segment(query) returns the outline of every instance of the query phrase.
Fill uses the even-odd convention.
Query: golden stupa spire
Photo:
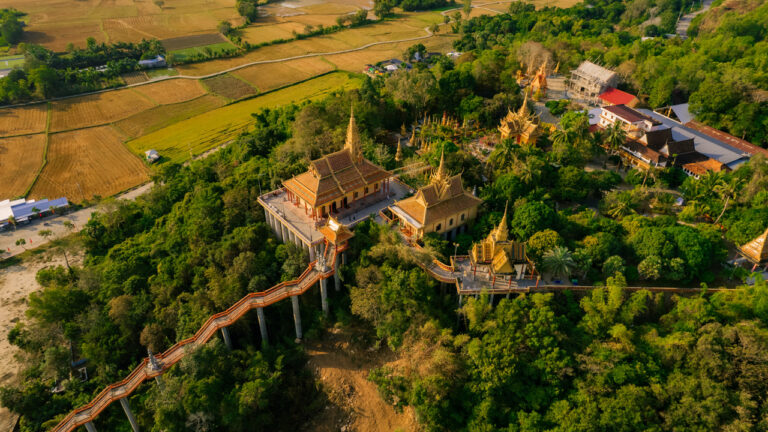
[[[437,169],[433,174],[431,184],[441,184],[447,180],[448,176],[447,170],[445,166],[444,157],[444,150],[442,150],[439,165]]]
[[[395,156],[395,161],[398,162],[402,161],[402,152],[401,143],[399,139],[398,141],[397,148]]]
[[[524,100],[518,112],[519,115],[522,116],[527,117],[528,115],[527,104],[527,100],[528,92],[526,89],[524,92]]]
[[[507,225],[508,225],[507,221],[507,217],[508,201],[506,205],[505,203],[505,208],[503,216],[499,224],[493,233],[495,241],[499,242],[508,240],[508,234],[509,234]]]
[[[358,128],[355,120],[353,108],[351,108],[349,125],[348,127],[345,145],[345,149],[347,149],[355,162],[362,162],[362,150],[361,141]]]

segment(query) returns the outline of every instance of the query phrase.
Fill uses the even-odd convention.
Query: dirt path
[[[329,404],[323,412],[302,428],[303,431],[333,432],[388,432],[397,431],[410,432],[419,430],[413,411],[407,407],[401,414],[381,398],[375,384],[367,379],[370,370],[395,359],[392,354],[383,350],[372,352],[350,343],[351,336],[348,331],[333,329],[320,342],[307,342],[307,351],[310,357],[309,366],[322,384],[329,400]]]
[[[46,252],[40,256],[27,259],[20,264],[0,270],[0,386],[12,384],[16,381],[20,366],[14,356],[18,349],[9,343],[7,337],[9,332],[19,320],[24,320],[25,312],[27,308],[27,299],[30,293],[39,290],[40,286],[35,279],[37,271],[48,266],[64,265],[64,258],[60,253]],[[0,431],[10,431],[16,420],[7,409],[0,407]],[[70,263],[74,265],[81,265],[83,258],[83,254],[69,254]]]

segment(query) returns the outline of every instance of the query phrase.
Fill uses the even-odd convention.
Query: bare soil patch
[[[310,357],[309,366],[315,373],[328,397],[329,404],[323,412],[301,429],[308,431],[335,432],[340,430],[368,432],[417,431],[419,427],[412,410],[407,407],[401,414],[381,398],[375,384],[367,379],[369,371],[395,359],[394,355],[386,349],[371,350],[365,346],[351,343],[355,330],[331,329],[321,340],[308,342],[306,348]]]
[[[107,197],[140,184],[148,180],[148,167],[122,144],[122,138],[110,125],[49,135],[48,162],[31,191],[31,198],[51,198],[64,196],[75,203],[98,196]]]
[[[27,258],[19,264],[0,270],[0,387],[17,383],[20,364],[15,355],[19,350],[9,343],[7,337],[8,333],[18,321],[25,321],[25,312],[27,308],[27,299],[30,293],[37,291],[41,288],[35,278],[38,271],[44,267],[64,265],[64,259],[61,254],[49,251],[37,257]],[[16,418],[6,409],[0,406],[0,431],[11,431]],[[82,265],[83,256],[80,252],[70,253],[69,258],[71,265]]]

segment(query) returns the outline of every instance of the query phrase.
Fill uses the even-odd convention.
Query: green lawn
[[[23,55],[14,55],[8,56],[0,57],[0,69],[8,69],[16,67],[23,67],[25,60]]]
[[[172,54],[175,62],[181,61],[185,61],[190,57],[197,55],[203,55],[216,53],[231,49],[236,49],[236,46],[229,42],[220,43],[171,51],[170,54]]]
[[[275,107],[305,100],[319,98],[335,90],[360,86],[360,80],[352,75],[344,72],[335,72],[240,102],[225,106],[179,122],[126,143],[129,150],[141,156],[149,149],[156,149],[165,160],[173,162],[181,162],[188,159],[190,153],[197,155],[232,140],[249,127],[253,122],[251,114],[267,107]]]

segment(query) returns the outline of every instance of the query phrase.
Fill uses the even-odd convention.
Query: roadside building
[[[167,67],[166,61],[164,57],[159,54],[156,58],[152,59],[139,60],[138,64],[140,68],[146,69],[161,68]]]
[[[588,61],[583,61],[576,70],[571,71],[571,77],[567,85],[567,89],[569,96],[573,99],[585,102],[594,105],[598,104],[599,96],[611,87],[616,87],[619,81],[619,77],[615,72]]]
[[[68,200],[64,197],[52,200],[45,199],[37,200],[26,200],[24,199],[0,201],[0,227],[6,227],[13,219],[16,223],[27,221],[37,216],[39,217],[52,212],[60,208],[65,208],[69,206]]]
[[[456,235],[466,231],[466,224],[477,217],[478,207],[483,201],[464,190],[461,174],[450,176],[445,168],[444,155],[442,155],[438,169],[431,176],[430,184],[419,189],[414,196],[396,202],[388,208],[398,220],[404,233],[408,236],[420,240],[424,235],[434,232],[442,235],[451,241]]]
[[[155,162],[160,159],[160,155],[159,154],[156,150],[152,149],[145,151],[145,155],[147,162],[151,163]]]

